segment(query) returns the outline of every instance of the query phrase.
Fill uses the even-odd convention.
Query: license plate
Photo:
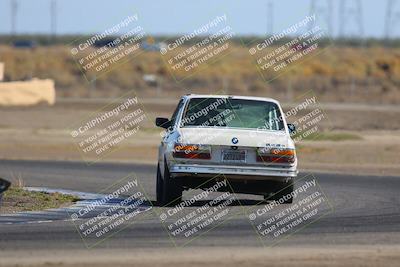
[[[225,162],[246,162],[246,151],[244,150],[224,150],[222,154],[222,161]]]

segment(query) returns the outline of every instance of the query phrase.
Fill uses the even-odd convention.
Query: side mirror
[[[171,121],[167,118],[165,118],[157,117],[155,121],[156,126],[161,127],[167,129],[171,126]]]
[[[8,189],[11,184],[10,182],[1,178],[0,179],[0,195]]]
[[[289,131],[290,134],[294,133],[296,130],[296,128],[294,124],[287,124]]]

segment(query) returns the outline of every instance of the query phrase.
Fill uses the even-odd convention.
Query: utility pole
[[[55,40],[56,35],[57,17],[57,0],[51,0],[50,5],[50,11],[51,19],[50,23],[51,27],[51,33],[53,41]]]
[[[346,0],[341,0],[340,5],[339,12],[340,10],[339,19],[339,33],[341,37],[354,37],[354,35],[358,36],[363,39],[364,35],[363,20],[362,9],[362,4],[361,0],[354,0],[350,1]],[[346,27],[352,27],[350,26],[355,25],[357,29],[355,33],[350,32],[346,31]],[[351,2],[353,4],[348,4]]]
[[[384,31],[385,39],[389,39],[393,37],[394,31],[393,33],[393,29],[396,29],[399,24],[400,20],[400,13],[398,9],[396,9],[397,7],[397,0],[388,0],[387,2],[387,6],[385,20],[385,26]]]
[[[340,2],[339,13],[340,11],[339,18],[340,27],[339,31],[340,37],[345,38],[352,38],[356,37],[361,39],[360,47],[365,47],[364,36],[363,20],[362,11],[362,5],[361,0],[341,0]],[[351,98],[354,94],[355,90],[357,89],[356,84],[357,86],[355,77],[351,77],[351,85],[349,88],[349,94]],[[356,31],[355,32],[351,30],[352,25],[356,27]]]
[[[18,8],[18,4],[17,0],[11,0],[11,31],[11,35],[14,37],[16,34],[16,23]]]
[[[322,19],[324,24],[327,28],[328,35],[332,36],[333,34],[333,15],[332,17],[333,9],[333,5],[332,0],[319,1],[317,0],[311,0],[310,11],[310,15],[316,14],[317,18],[318,20],[318,18]],[[315,25],[315,20],[314,22],[310,24],[309,30],[311,30]]]
[[[267,35],[273,35],[274,32],[273,31],[274,10],[273,1],[271,0],[268,2],[267,9]]]

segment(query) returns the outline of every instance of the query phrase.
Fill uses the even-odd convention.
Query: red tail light
[[[295,150],[293,149],[287,149],[271,148],[273,149],[265,148],[259,148],[257,151],[257,161],[259,162],[272,163],[284,163],[291,164],[295,162]]]
[[[176,143],[174,147],[173,157],[177,158],[198,159],[211,159],[211,147],[206,145],[200,145],[184,144]]]

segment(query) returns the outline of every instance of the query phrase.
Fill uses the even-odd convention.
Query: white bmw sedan
[[[162,205],[177,205],[181,200],[183,190],[198,188],[206,189],[213,182],[224,180],[229,181],[229,185],[219,190],[262,195],[267,199],[276,200],[290,194],[293,190],[293,182],[297,174],[297,161],[294,142],[289,134],[295,131],[294,125],[287,124],[281,107],[278,101],[268,98],[236,96],[210,95],[185,95],[180,100],[171,118],[156,118],[156,125],[166,129],[159,148],[157,179],[157,202]],[[292,197],[284,199],[286,203],[292,202]]]

